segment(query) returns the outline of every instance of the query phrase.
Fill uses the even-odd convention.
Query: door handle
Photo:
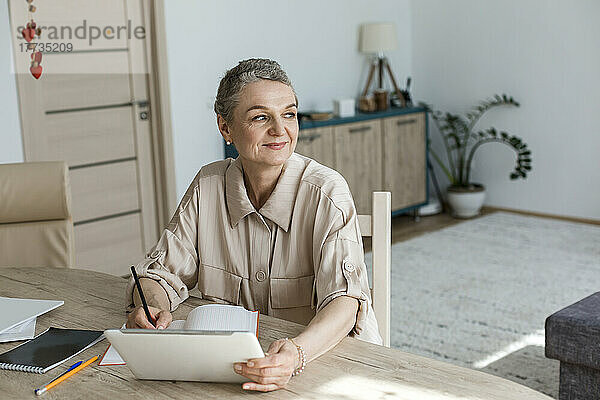
[[[399,126],[404,125],[412,124],[417,122],[417,120],[413,118],[414,119],[400,120],[395,123]]]
[[[363,127],[351,128],[350,127],[349,132],[353,134],[356,133],[364,132],[372,129],[372,127],[370,126],[361,126]]]
[[[149,102],[146,100],[137,100],[133,99],[130,103],[130,105],[135,106],[136,106],[140,109],[147,109],[149,106]],[[143,110],[139,112],[139,116],[140,120],[145,121],[149,119],[149,110]]]
[[[141,108],[145,108],[149,106],[149,104],[148,100],[140,100],[132,99],[129,104],[132,105],[136,105]]]
[[[300,136],[298,140],[303,142],[305,141],[310,143],[315,140],[321,137],[321,134],[312,134],[314,135],[304,136]]]

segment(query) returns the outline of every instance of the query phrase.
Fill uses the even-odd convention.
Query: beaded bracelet
[[[296,376],[303,372],[306,366],[306,355],[304,350],[302,346],[298,345],[293,339],[289,338],[284,339],[290,342],[295,346],[296,346],[298,352],[300,364],[301,364],[292,374],[292,376]]]

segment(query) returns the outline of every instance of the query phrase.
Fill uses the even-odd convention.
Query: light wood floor
[[[452,217],[448,212],[435,215],[422,217],[417,222],[412,216],[406,215],[399,216],[392,219],[392,243],[402,242],[427,233],[436,231],[452,225],[466,221],[466,219],[460,219]],[[483,207],[480,214],[477,218],[499,211],[515,212],[524,215],[544,217],[589,224],[600,225],[600,221],[558,216],[538,213],[488,207]],[[363,238],[365,251],[371,251],[371,238]]]
[[[412,216],[403,215],[392,218],[392,243],[402,242],[427,233],[436,231],[467,220],[459,219],[453,217],[447,213],[420,217],[418,221]],[[365,251],[371,251],[371,239],[368,237],[363,238]],[[483,209],[481,215],[485,215],[495,211],[493,211]]]
[[[436,231],[444,228],[453,225],[466,221],[465,219],[459,219],[453,217],[447,213],[442,213],[440,214],[421,217],[416,221],[414,217],[406,215],[399,216],[392,219],[392,243],[402,242],[427,233]],[[495,211],[486,210],[484,209],[479,217],[488,214]]]

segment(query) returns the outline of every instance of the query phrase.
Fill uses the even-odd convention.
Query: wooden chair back
[[[389,192],[373,192],[372,197],[372,215],[358,215],[359,224],[362,237],[372,237],[372,293],[373,306],[378,323],[384,346],[390,347],[391,292],[391,193]]]

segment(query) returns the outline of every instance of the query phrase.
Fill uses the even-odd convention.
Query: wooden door
[[[383,174],[384,190],[392,192],[392,209],[397,210],[425,202],[426,198],[426,136],[425,117],[424,113],[413,114],[387,118],[383,119],[383,158],[384,170]]]
[[[372,120],[336,126],[334,130],[335,140],[335,164],[337,171],[343,175],[350,187],[358,213],[369,215],[372,211],[372,191],[381,190],[382,182],[382,167],[381,154],[382,150],[381,133],[381,120]]]
[[[331,168],[335,169],[335,151],[333,127],[320,127],[322,128],[301,129],[299,133],[295,152],[311,158],[320,163]]]
[[[159,231],[155,175],[155,167],[161,163],[154,155],[151,130],[152,116],[149,105],[149,81],[146,50],[150,36],[146,34],[143,0],[57,0],[50,2],[35,2],[36,12],[28,15],[25,1],[9,0],[14,52],[26,161],[64,160],[69,164],[75,234],[76,266],[124,276],[130,265],[142,259],[146,250],[157,241]],[[31,51],[27,51],[27,43],[16,34],[18,27],[24,25],[31,16],[42,29],[42,35],[33,41],[42,52],[43,75],[36,81],[29,73]],[[97,34],[100,29],[100,37],[93,39]]]

